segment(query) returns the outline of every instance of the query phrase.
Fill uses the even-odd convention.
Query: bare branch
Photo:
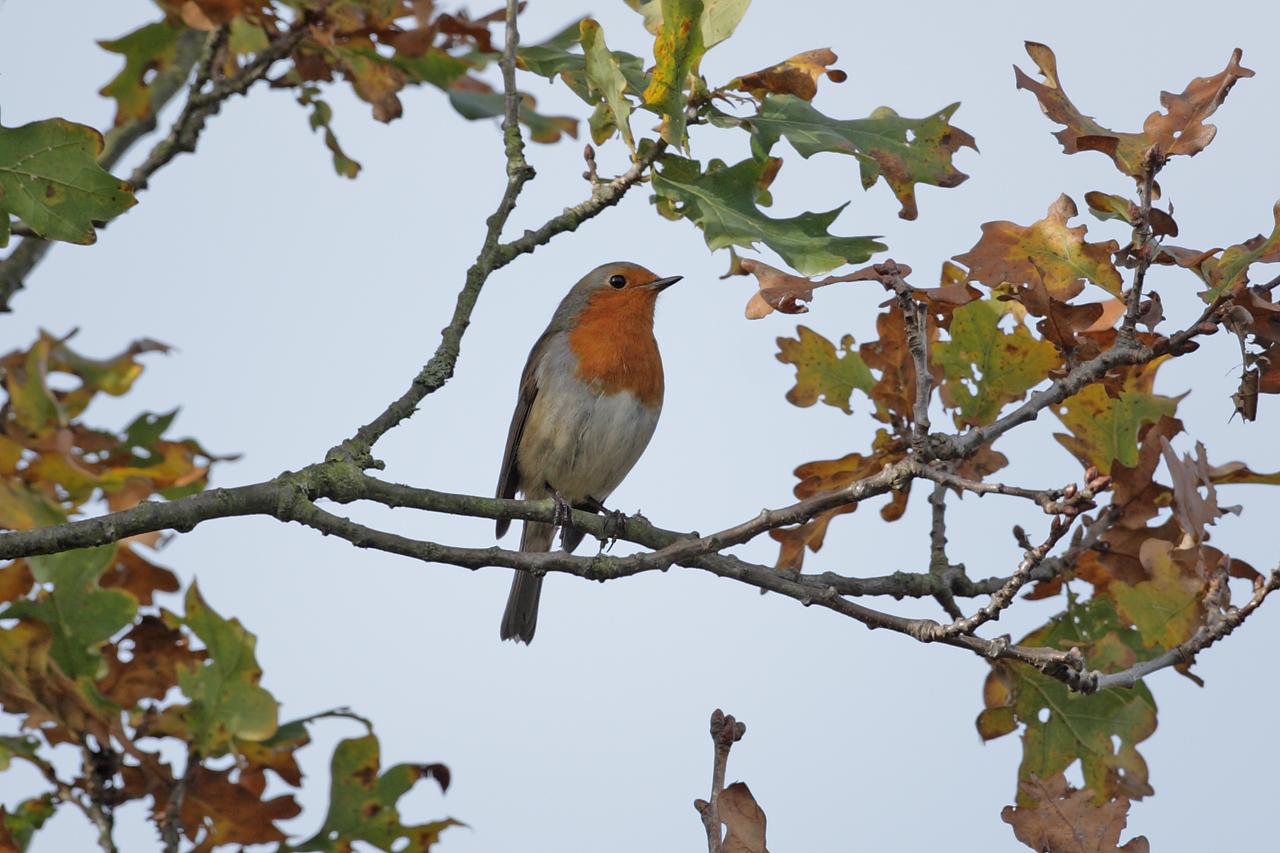
[[[172,785],[159,827],[164,853],[178,853],[183,832],[181,813],[187,789],[200,762],[200,757],[194,748],[188,748],[183,775]]]
[[[745,724],[736,720],[732,715],[726,715],[721,709],[715,709],[710,718],[710,732],[714,748],[712,780],[709,800],[695,800],[694,806],[701,816],[707,835],[709,853],[722,853],[722,824],[718,810],[719,799],[724,787],[728,756],[733,744],[741,740],[745,733]]]
[[[955,602],[954,595],[949,587],[948,576],[954,572],[963,570],[952,566],[946,553],[946,487],[941,483],[936,483],[929,499],[932,511],[929,574],[939,579],[939,588],[933,595],[951,619],[960,619],[964,615]]]
[[[1048,537],[1038,546],[1026,552],[1023,559],[1010,577],[991,597],[989,602],[969,617],[957,619],[940,630],[943,636],[970,634],[986,622],[999,619],[1001,612],[1009,606],[1018,592],[1030,580],[1033,570],[1042,563],[1047,555],[1071,526],[1071,518],[1064,519],[1060,516],[1053,519]]]

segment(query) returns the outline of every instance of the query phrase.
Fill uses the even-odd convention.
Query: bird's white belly
[[[558,371],[544,377],[528,417],[517,455],[522,489],[530,498],[548,495],[553,489],[572,502],[588,497],[603,502],[633,467],[652,437],[660,411],[659,407],[647,407],[629,390],[605,396],[591,391],[574,376]]]

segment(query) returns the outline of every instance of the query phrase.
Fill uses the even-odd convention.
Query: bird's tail
[[[502,640],[510,639],[528,644],[532,641],[536,629],[538,608],[543,578],[523,571],[516,571],[503,615],[500,632]],[[521,551],[544,552],[550,550],[555,530],[554,525],[525,521],[522,527]]]

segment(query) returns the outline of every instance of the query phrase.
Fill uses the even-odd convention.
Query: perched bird
[[[653,332],[654,307],[659,294],[682,277],[661,278],[636,263],[608,263],[593,270],[575,284],[557,308],[547,328],[532,347],[522,375],[496,491],[498,498],[514,497],[519,490],[527,500],[554,497],[559,505],[597,512],[635,464],[651,439],[662,407],[664,384],[662,363]],[[526,572],[516,572],[501,623],[501,637],[527,643],[534,637],[542,579]],[[521,551],[549,551],[556,525],[527,521],[523,523]],[[582,534],[567,528],[562,539],[566,550],[573,550]],[[498,538],[508,530],[510,519],[497,521]]]

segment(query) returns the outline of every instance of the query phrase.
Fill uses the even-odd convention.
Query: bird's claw
[[[604,537],[601,541],[601,551],[609,551],[618,540],[621,533],[625,532],[627,517],[624,512],[617,510],[603,510],[604,516],[602,530]]]
[[[561,531],[561,541],[563,546],[573,528],[572,517],[572,508],[568,501],[556,490],[553,495],[554,508],[552,522],[553,527],[559,527]]]

